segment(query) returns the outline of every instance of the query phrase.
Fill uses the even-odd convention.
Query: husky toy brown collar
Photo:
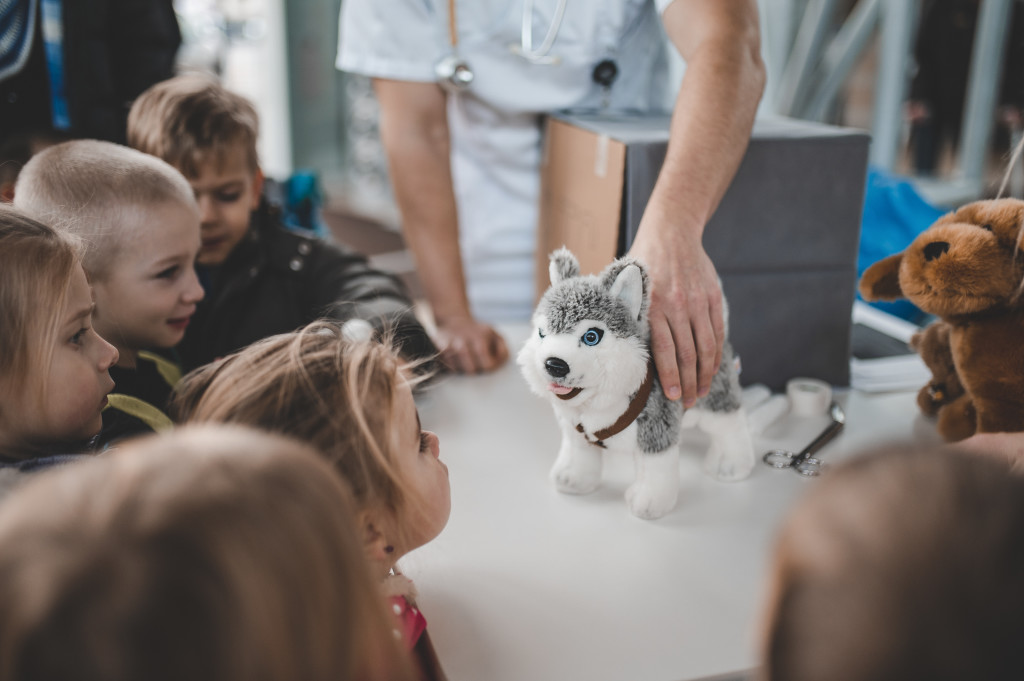
[[[644,409],[648,400],[653,383],[654,373],[653,361],[649,361],[646,376],[638,391],[632,398],[626,411],[610,426],[589,434],[580,423],[576,425],[577,432],[581,433],[589,443],[602,448],[606,448],[604,440],[619,433],[633,423]],[[582,389],[576,388],[572,392],[577,395]],[[567,399],[567,396],[557,395],[561,399]]]

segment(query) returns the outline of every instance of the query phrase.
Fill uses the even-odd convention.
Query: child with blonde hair
[[[176,389],[170,412],[178,423],[213,422],[246,424],[291,436],[315,446],[352,487],[364,549],[375,577],[383,582],[411,647],[416,647],[426,677],[441,676],[428,640],[421,636],[426,622],[415,606],[411,582],[393,573],[397,561],[406,553],[434,539],[446,525],[450,510],[450,492],[447,467],[439,460],[438,436],[422,429],[413,398],[414,373],[391,348],[376,342],[347,340],[333,323],[317,322],[295,333],[274,336],[186,375]]]
[[[119,360],[111,371],[116,387],[105,413],[101,445],[130,435],[158,430],[172,425],[164,412],[171,389],[182,373],[177,365],[156,352],[174,348],[181,340],[203,294],[193,266],[200,246],[198,208],[187,181],[168,164],[128,147],[94,140],[77,140],[53,146],[33,156],[20,172],[15,193],[15,206],[45,222],[79,237],[85,245],[84,264],[95,294],[95,324],[97,332],[119,350]]]
[[[101,429],[101,411],[114,384],[107,370],[119,359],[116,349],[97,335],[93,325],[93,299],[74,240],[10,207],[0,205],[0,485],[5,486],[22,472],[55,463],[85,449]]]
[[[850,460],[824,476],[793,509],[784,524],[777,546],[770,596],[761,680],[768,681],[994,681],[1024,678],[1024,657],[1020,652],[1024,622],[1024,477],[1011,473],[1006,461],[945,449],[892,447]]]
[[[411,660],[394,640],[385,610],[373,589],[354,527],[350,497],[344,485],[307,445],[237,427],[204,426],[136,440],[114,452],[38,477],[11,494],[0,510],[0,681],[55,679],[86,681],[400,681],[413,678]]]
[[[128,144],[165,160],[183,173],[195,192],[202,214],[202,247],[197,260],[207,297],[201,304],[179,350],[187,371],[269,336],[289,332],[323,317],[344,323],[351,319],[364,319],[380,333],[392,333],[404,358],[415,359],[433,357],[437,350],[412,310],[412,303],[400,279],[372,268],[365,257],[345,248],[285,227],[279,210],[262,198],[264,178],[257,156],[258,116],[251,102],[204,75],[183,75],[158,83],[141,94],[133,104],[128,121]]]

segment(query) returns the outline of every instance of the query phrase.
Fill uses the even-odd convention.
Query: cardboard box
[[[869,136],[864,132],[789,119],[767,118],[756,122],[748,150],[727,193],[704,231],[704,246],[719,272],[730,308],[730,337],[742,361],[742,384],[764,383],[779,391],[792,376],[817,377],[839,386],[849,385],[851,310],[855,294],[857,251],[865,184]],[[629,249],[666,154],[669,123],[668,116],[613,117],[566,115],[548,120],[541,188],[538,244],[537,291],[547,289],[547,254],[565,244],[578,255],[583,272],[596,272]]]

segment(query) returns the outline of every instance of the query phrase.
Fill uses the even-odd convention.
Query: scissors
[[[834,438],[843,428],[845,424],[845,413],[837,402],[832,402],[828,412],[832,422],[806,447],[798,453],[782,450],[770,450],[764,455],[763,460],[766,465],[779,469],[791,468],[801,475],[812,477],[820,475],[825,466],[821,459],[811,456]]]

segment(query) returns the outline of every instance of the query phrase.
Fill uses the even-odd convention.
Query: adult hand
[[[698,398],[708,394],[712,378],[719,368],[725,336],[722,293],[715,269],[694,231],[664,229],[659,232],[645,227],[646,214],[628,255],[643,261],[650,277],[651,296],[650,315],[652,353],[665,396],[673,400],[682,397],[685,407],[691,407]]]
[[[980,433],[955,444],[956,448],[985,456],[991,457],[1004,462],[1016,473],[1024,473],[1024,433]]]
[[[487,372],[497,369],[507,361],[509,354],[504,339],[490,326],[471,317],[457,317],[438,321],[435,341],[440,349],[442,362],[451,369],[463,373],[476,373]]]

